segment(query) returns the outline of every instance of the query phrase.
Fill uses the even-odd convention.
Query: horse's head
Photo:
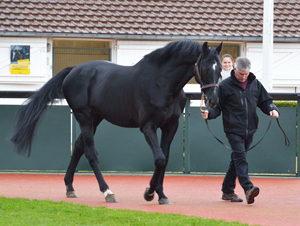
[[[195,80],[200,84],[202,92],[205,94],[205,100],[206,106],[214,108],[218,103],[218,82],[222,68],[219,56],[220,52],[221,52],[223,43],[221,43],[215,50],[207,45],[206,41],[202,46],[202,51],[199,56],[197,61],[195,64]]]

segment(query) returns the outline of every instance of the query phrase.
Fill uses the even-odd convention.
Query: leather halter
[[[196,62],[194,67],[194,71],[195,71],[198,78],[199,82],[201,86],[201,90],[212,87],[218,87],[220,86],[216,83],[217,84],[211,84],[203,85],[203,82],[202,82],[198,67],[198,65],[201,59],[202,55],[202,53],[201,53],[198,58]]]

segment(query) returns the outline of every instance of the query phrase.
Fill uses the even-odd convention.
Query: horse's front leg
[[[94,121],[99,119],[93,117],[91,111],[85,110],[86,111],[75,112],[74,110],[74,114],[80,126],[82,139],[84,144],[84,151],[87,158],[92,169],[93,170],[99,185],[100,189],[100,191],[104,193],[105,199],[108,202],[118,202],[114,194],[110,191],[108,186],[104,179],[99,166],[98,154],[95,148],[93,134],[94,136],[95,130],[95,125],[97,125],[98,124]]]
[[[149,201],[153,200],[154,196],[154,192],[157,186],[158,186],[159,178],[162,172],[163,172],[166,165],[166,158],[159,145],[159,143],[156,131],[157,131],[157,127],[152,123],[148,122],[142,129],[143,134],[144,132],[145,138],[150,147],[152,151],[154,156],[155,166],[155,171],[150,182],[150,187],[146,189],[146,190],[144,194],[144,198],[148,201]]]
[[[172,142],[178,128],[179,122],[179,120],[176,121],[161,128],[162,132],[161,139],[161,148],[165,156],[166,160],[166,164],[159,173],[159,178],[157,187],[155,189],[159,197],[159,204],[171,204],[167,197],[165,195],[163,191],[163,184],[165,172],[168,163],[169,157],[170,148],[171,142]]]

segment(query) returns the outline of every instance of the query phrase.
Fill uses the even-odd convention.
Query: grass
[[[249,225],[236,222],[228,222],[221,220],[206,219],[198,217],[188,216],[177,214],[149,213],[141,211],[127,210],[111,209],[104,207],[94,207],[85,205],[81,205],[65,202],[55,202],[46,200],[42,201],[19,198],[10,198],[0,197],[0,225],[11,226],[17,225],[20,226],[37,225],[41,226],[46,225],[74,225],[83,226],[100,225],[109,226],[114,225],[118,226],[131,225],[159,225],[190,225],[213,226],[244,226]]]

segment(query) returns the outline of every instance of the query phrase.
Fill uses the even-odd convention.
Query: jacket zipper
[[[246,110],[246,138],[248,135],[248,131],[249,133],[248,128],[248,115],[249,113],[248,108],[247,104],[248,106],[247,101],[246,94],[247,94],[245,89],[244,93],[245,91],[245,97],[244,98]]]
[[[248,107],[246,95],[246,90],[242,91],[240,91],[241,99],[241,103],[244,107],[245,105],[246,116],[246,120],[245,122],[246,126],[245,130],[246,134],[247,137],[248,135],[248,131],[249,133],[248,128],[248,113],[249,115],[248,111]]]

